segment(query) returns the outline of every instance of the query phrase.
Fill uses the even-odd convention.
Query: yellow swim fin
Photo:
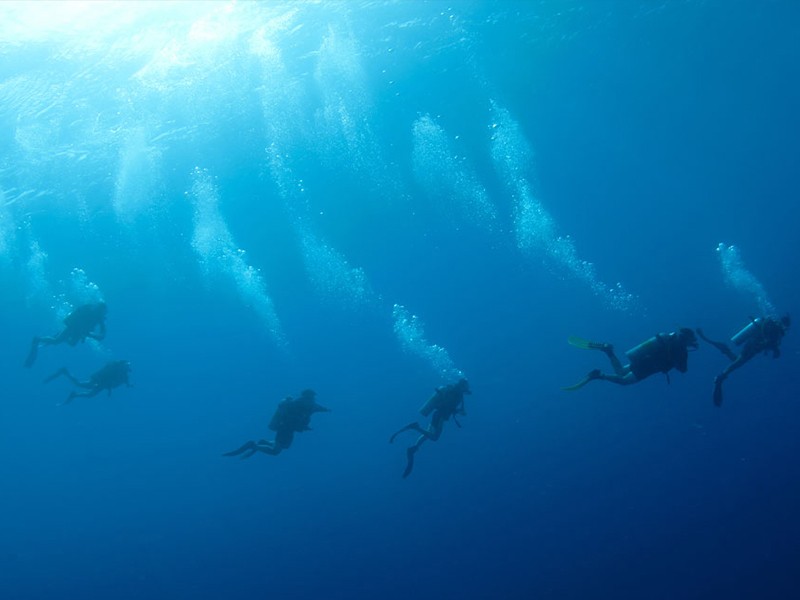
[[[568,339],[568,343],[578,348],[585,349],[592,349],[592,343],[588,340],[575,336],[570,336]]]
[[[596,349],[606,351],[612,347],[608,344],[600,342],[595,342],[591,341],[575,336],[570,336],[568,339],[568,343],[578,348],[585,349]]]

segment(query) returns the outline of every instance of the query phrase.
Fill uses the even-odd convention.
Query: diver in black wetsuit
[[[316,403],[314,390],[307,389],[303,391],[297,400],[289,396],[280,402],[269,424],[269,429],[276,432],[274,440],[248,441],[237,449],[223,454],[223,456],[234,456],[241,455],[241,459],[248,458],[257,452],[261,452],[271,455],[277,455],[291,446],[295,433],[310,430],[310,419],[313,414],[319,412],[329,412],[329,409]]]
[[[572,391],[579,389],[592,380],[603,380],[622,385],[634,384],[658,372],[667,373],[674,368],[684,374],[688,367],[688,348],[697,349],[698,345],[694,332],[687,328],[681,328],[677,332],[659,333],[625,353],[630,363],[623,365],[616,355],[611,344],[592,342],[575,337],[569,338],[569,343],[579,348],[600,350],[609,356],[615,374],[604,374],[598,369],[592,370],[581,382],[562,389]]]
[[[390,438],[391,444],[398,434],[407,431],[415,431],[421,434],[415,443],[407,449],[407,466],[403,473],[403,478],[409,477],[414,465],[414,456],[419,448],[426,440],[437,441],[441,435],[444,423],[452,417],[456,425],[460,427],[456,415],[466,415],[464,407],[464,394],[471,394],[468,381],[462,377],[457,383],[437,388],[434,394],[423,406],[420,410],[421,414],[426,417],[432,412],[431,420],[427,428],[423,429],[416,421],[405,426],[393,434]]]
[[[125,360],[110,361],[102,368],[91,375],[88,380],[80,380],[74,377],[66,368],[62,368],[44,379],[45,384],[63,375],[68,378],[74,385],[89,390],[85,392],[78,392],[72,391],[62,404],[67,404],[77,397],[93,397],[105,389],[111,395],[112,389],[124,384],[128,387],[132,386],[129,381],[129,374],[131,370],[130,362]]]
[[[88,338],[99,340],[104,339],[106,333],[105,322],[107,307],[106,302],[99,302],[79,306],[63,319],[64,329],[54,336],[34,337],[27,357],[24,363],[24,367],[32,367],[37,357],[39,347],[45,345],[54,345],[65,343],[74,346]]]
[[[743,346],[739,355],[735,354],[724,342],[713,341],[705,336],[701,329],[696,329],[700,338],[712,345],[732,361],[714,380],[714,386],[713,401],[716,406],[722,406],[722,384],[731,372],[739,368],[759,354],[771,352],[773,358],[778,358],[780,354],[780,345],[784,336],[791,324],[791,317],[787,314],[779,319],[773,316],[751,319],[750,323],[743,328],[730,339],[735,346]]]

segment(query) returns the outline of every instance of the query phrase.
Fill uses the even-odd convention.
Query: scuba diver
[[[276,432],[274,440],[248,441],[237,449],[223,454],[223,456],[234,456],[241,455],[241,459],[248,458],[257,452],[262,452],[269,455],[277,455],[291,446],[295,433],[311,430],[310,425],[311,416],[318,412],[329,412],[329,409],[316,403],[314,390],[306,389],[301,392],[300,398],[296,399],[289,396],[280,402],[269,423],[269,429]]]
[[[772,316],[751,318],[750,322],[732,337],[730,341],[737,346],[742,346],[741,354],[737,355],[724,343],[712,340],[706,337],[700,328],[696,328],[698,336],[716,348],[732,361],[714,380],[713,402],[717,406],[721,406],[723,398],[722,393],[722,384],[731,372],[739,368],[760,353],[772,352],[772,358],[778,358],[780,354],[780,345],[783,338],[791,324],[791,317],[787,314],[779,319]]]
[[[423,405],[420,410],[421,414],[426,417],[433,412],[428,428],[424,429],[415,421],[403,427],[391,436],[389,442],[393,443],[398,434],[407,431],[415,431],[421,434],[415,443],[407,449],[407,465],[402,476],[406,479],[410,474],[414,465],[414,456],[420,447],[426,440],[437,441],[441,435],[444,423],[452,417],[457,426],[461,427],[456,415],[466,416],[466,412],[464,408],[464,394],[471,394],[468,381],[462,377],[457,383],[436,388],[435,392]]]
[[[63,320],[64,329],[54,336],[34,337],[27,357],[24,363],[24,367],[31,367],[37,358],[39,347],[43,345],[54,345],[65,343],[74,346],[88,338],[100,341],[104,338],[106,333],[105,322],[107,307],[106,302],[100,302],[83,305],[76,308]]]
[[[112,389],[124,384],[128,387],[133,387],[128,378],[131,369],[130,362],[125,360],[109,361],[103,368],[90,375],[88,380],[82,381],[73,376],[66,368],[62,368],[44,379],[45,384],[63,375],[75,385],[89,391],[83,392],[72,391],[62,405],[70,402],[77,397],[93,397],[105,389],[111,395]]]
[[[568,343],[579,348],[599,350],[608,355],[615,374],[603,374],[600,369],[591,370],[581,382],[562,389],[568,391],[578,390],[592,380],[603,380],[622,385],[634,384],[658,372],[665,373],[669,383],[669,370],[675,369],[684,374],[688,367],[688,348],[697,349],[698,345],[694,332],[688,328],[682,328],[675,332],[667,333],[659,333],[626,352],[629,363],[623,366],[611,344],[594,342],[571,336]]]

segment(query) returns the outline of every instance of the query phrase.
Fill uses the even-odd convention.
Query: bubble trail
[[[717,250],[720,260],[724,278],[726,283],[741,293],[751,296],[757,304],[762,315],[776,315],[775,307],[769,299],[767,292],[761,283],[744,265],[738,248],[733,245],[727,246],[722,243],[718,243]]]
[[[429,116],[425,115],[416,120],[412,127],[413,143],[412,159],[414,175],[430,196],[440,204],[443,211],[449,215],[454,213],[469,222],[487,229],[491,229],[497,217],[495,208],[488,196],[486,189],[481,185],[473,171],[466,164],[465,159],[458,157],[444,129]]]
[[[395,303],[392,310],[394,325],[394,331],[403,349],[407,352],[424,360],[447,381],[455,381],[465,376],[463,372],[455,366],[447,351],[441,346],[429,342],[425,336],[423,325],[417,316],[412,314],[403,306]]]
[[[112,203],[117,216],[121,221],[130,223],[135,220],[138,215],[148,209],[152,204],[157,192],[158,165],[160,154],[156,149],[148,145],[146,131],[142,126],[131,130],[128,134],[120,150],[118,167],[114,187],[114,193]]]
[[[559,270],[582,281],[610,308],[624,312],[630,310],[636,303],[635,297],[624,290],[620,283],[610,286],[598,279],[593,263],[578,258],[574,243],[570,237],[559,235],[555,221],[535,194],[527,174],[533,159],[533,154],[517,123],[506,109],[493,104],[494,122],[492,126],[491,151],[492,160],[501,179],[511,193],[514,203],[514,224],[517,246],[522,253],[530,257],[543,257]]]
[[[246,262],[244,250],[238,249],[231,233],[219,209],[219,194],[209,175],[197,167],[193,172],[194,180],[191,190],[191,196],[195,209],[192,245],[208,275],[214,273],[224,275],[232,281],[243,302],[254,310],[276,342],[280,347],[285,344],[282,328],[271,298],[266,294],[264,281],[258,270]]]
[[[342,308],[353,309],[370,305],[375,296],[364,272],[361,268],[352,267],[343,255],[334,248],[322,241],[319,237],[308,231],[301,231],[300,235],[305,266],[309,278],[316,290],[322,297],[332,300]]]

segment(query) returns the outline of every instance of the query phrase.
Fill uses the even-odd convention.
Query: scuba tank
[[[268,427],[271,430],[276,432],[287,428],[287,418],[290,406],[294,399],[290,396],[283,399],[279,404],[271,418]]]
[[[658,372],[666,372],[673,366],[669,360],[670,335],[660,334],[648,339],[626,352],[629,362],[630,370],[638,381]]]
[[[437,388],[435,393],[423,404],[419,411],[425,417],[429,416],[432,411],[440,405],[440,400],[441,388]]]
[[[642,360],[645,360],[656,352],[662,343],[658,336],[653,336],[631,349],[626,351],[626,355],[631,363],[634,364]]]
[[[751,321],[731,338],[731,342],[738,346],[742,345],[758,334],[763,323],[763,319],[759,317],[760,318],[751,319]]]

